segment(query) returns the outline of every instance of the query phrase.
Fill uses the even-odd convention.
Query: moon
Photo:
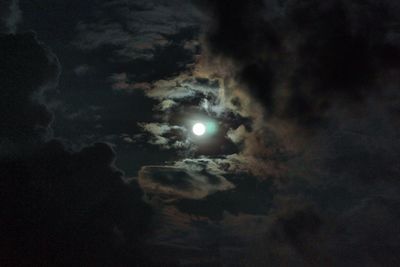
[[[202,123],[195,123],[193,126],[192,130],[195,135],[200,136],[204,135],[206,130],[206,128],[204,124]]]

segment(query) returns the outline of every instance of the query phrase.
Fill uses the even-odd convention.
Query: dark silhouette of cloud
[[[56,82],[59,71],[59,66],[57,58],[45,47],[38,43],[33,33],[32,34],[16,35],[1,35],[0,45],[1,47],[0,81],[2,88],[0,95],[1,101],[0,107],[1,111],[0,129],[0,136],[4,142],[27,143],[36,141],[45,138],[49,131],[48,127],[52,119],[52,116],[45,106],[39,103],[40,99],[45,88]],[[33,101],[34,97],[39,101]]]
[[[5,33],[16,33],[17,29],[17,27],[22,18],[21,13],[22,13],[19,7],[19,0],[4,0],[0,5],[0,32]]]
[[[114,154],[107,144],[96,144],[76,153],[67,152],[63,145],[55,140],[44,145],[29,155],[21,156],[17,159],[3,159],[0,163],[2,195],[2,261],[5,266],[34,265],[75,265],[83,264],[91,266],[128,264],[143,260],[140,253],[143,234],[148,227],[152,210],[141,199],[141,190],[134,184],[127,186],[122,181],[122,173],[113,166]]]
[[[284,119],[297,121],[303,126],[321,125],[321,121],[325,116],[325,112],[333,106],[340,104],[344,105],[362,103],[365,99],[367,93],[380,90],[376,83],[380,75],[386,71],[399,68],[400,49],[397,39],[392,37],[397,35],[398,13],[399,7],[393,1],[368,1],[364,4],[355,2],[331,1],[263,1],[259,0],[247,1],[229,1],[219,0],[200,4],[209,14],[213,22],[206,35],[206,41],[211,54],[234,62],[234,77],[238,83],[245,85],[251,93],[263,103],[265,108],[270,114]]]
[[[134,265],[138,263],[145,264],[142,255],[143,236],[150,222],[152,211],[141,199],[142,192],[136,183],[127,184],[123,183],[123,173],[114,166],[115,154],[109,145],[101,143],[82,148],[79,152],[70,152],[62,142],[52,139],[50,125],[52,116],[43,103],[45,89],[55,85],[60,68],[57,59],[48,49],[38,42],[33,34],[9,35],[1,34],[0,39],[0,80],[1,94],[0,107],[1,113],[0,138],[2,149],[0,157],[1,217],[1,266],[69,266],[74,265],[97,266],[119,266]]]

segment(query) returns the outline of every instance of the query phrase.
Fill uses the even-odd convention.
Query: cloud
[[[325,255],[324,250],[326,245],[323,238],[324,227],[324,223],[317,213],[311,207],[304,207],[285,211],[275,217],[269,224],[267,234],[264,234],[263,239],[257,242],[261,242],[260,246],[255,248],[251,253],[252,257],[247,258],[247,264],[257,265],[270,264],[273,266],[280,266],[283,264],[305,266],[318,266],[322,264],[332,265],[332,259]],[[260,251],[264,251],[263,255]]]
[[[160,195],[173,202],[186,226],[190,223],[189,214],[203,217],[197,224],[214,221],[195,234],[224,233],[214,253],[223,253],[225,242],[239,242],[251,236],[255,243],[248,246],[249,254],[242,257],[248,259],[250,266],[271,265],[317,266],[331,263],[335,266],[394,265],[398,263],[397,235],[399,192],[397,160],[399,156],[398,127],[399,82],[397,17],[398,5],[392,1],[367,1],[363,4],[339,1],[291,1],[256,0],[252,1],[202,1],[209,18],[199,50],[195,41],[185,40],[177,44],[195,55],[193,64],[187,65],[185,72],[168,77],[163,74],[159,81],[141,79],[127,70],[117,70],[110,80],[114,90],[129,92],[141,90],[155,102],[155,123],[141,123],[147,141],[162,148],[173,149],[173,157],[181,156],[176,150],[188,151],[184,158],[162,166],[145,166],[139,180],[149,195]],[[122,1],[113,1],[98,9],[101,14],[116,12],[112,19],[84,20],[78,26],[79,36],[74,44],[84,50],[116,48],[116,54],[126,60],[142,58],[150,59],[158,48],[168,46],[184,26],[179,24],[176,31],[170,27],[170,17],[158,17],[157,13],[172,14],[181,3],[175,2],[159,6],[159,2],[130,2],[128,9],[121,6]],[[185,118],[200,116],[218,121],[219,133],[204,143],[187,140]],[[105,147],[94,149],[99,158],[82,156],[81,152],[71,153],[101,166],[110,164],[110,153]],[[192,233],[190,226],[181,232],[179,220],[171,231],[180,242],[187,233]],[[226,260],[231,255],[242,255],[244,248],[231,246],[232,250],[220,257]],[[101,190],[112,186],[107,181],[95,197],[102,199]],[[165,60],[160,66],[176,60],[175,54],[168,51],[172,60]],[[112,235],[127,231],[115,225]],[[99,232],[109,232],[110,223]],[[210,179],[216,177],[219,184],[211,184]],[[47,123],[37,122],[40,127],[48,127]],[[126,143],[134,139],[128,134]],[[221,178],[235,186],[229,187]],[[163,241],[169,242],[167,233]],[[223,220],[223,225],[213,228]]]
[[[15,265],[26,263],[40,265],[46,263],[80,264],[85,262],[99,264],[121,262],[129,262],[129,255],[119,251],[142,242],[142,233],[146,229],[151,217],[151,209],[140,200],[141,190],[133,184],[127,186],[122,181],[122,173],[113,166],[114,158],[114,152],[107,144],[97,144],[87,147],[76,153],[68,152],[62,144],[56,141],[52,141],[43,145],[28,155],[21,155],[16,159],[1,159],[0,168],[2,175],[2,186],[5,190],[3,197],[2,209],[4,213],[4,224],[1,231],[3,237],[1,243],[5,249],[0,253]]]
[[[333,266],[348,266],[372,264],[387,265],[399,261],[394,243],[398,242],[397,229],[390,227],[398,220],[396,208],[399,202],[398,194],[399,184],[396,178],[399,173],[396,163],[398,140],[392,137],[399,132],[393,128],[394,123],[386,108],[378,109],[374,100],[368,108],[369,114],[355,118],[343,117],[340,126],[332,131],[323,131],[314,136],[313,142],[308,142],[307,151],[295,157],[287,162],[285,175],[276,188],[274,209],[270,210],[267,217],[274,222],[268,225],[263,241],[257,242],[249,253],[250,265],[265,265],[279,266],[283,264],[304,265],[319,265],[329,263]],[[269,251],[264,256],[260,251]]]
[[[83,76],[87,74],[91,71],[91,67],[90,66],[86,64],[81,64],[83,65],[79,65],[73,70],[76,75],[79,76]]]
[[[74,44],[79,48],[83,50],[91,50],[103,47],[112,46],[116,47],[115,54],[121,58],[136,59],[140,58],[151,59],[156,49],[167,45],[172,41],[167,37],[173,35],[184,29],[198,26],[200,19],[199,14],[189,1],[183,3],[179,1],[171,1],[167,2],[155,0],[151,1],[138,1],[128,2],[127,1],[108,1],[101,4],[97,9],[99,15],[93,20],[89,20],[81,21],[77,26],[78,36]],[[180,12],[175,12],[178,7]]]
[[[1,241],[1,257],[13,266],[30,265],[134,265],[138,262],[144,263],[149,261],[141,257],[141,247],[145,233],[151,220],[152,209],[142,201],[142,191],[134,181],[127,185],[123,180],[123,173],[114,166],[115,154],[109,144],[99,143],[84,147],[79,151],[71,151],[63,142],[53,139],[50,125],[52,117],[44,103],[46,90],[55,86],[59,76],[59,66],[57,58],[31,34],[6,35],[0,34],[0,83],[1,91],[0,110],[2,118],[0,122],[0,136],[1,152],[0,159],[1,187],[4,192],[1,205],[2,214]]]
[[[168,100],[163,100],[157,107],[156,109],[161,111],[165,111],[164,112],[169,110],[177,106],[178,105],[177,102],[176,102],[172,100],[166,99]]]
[[[112,89],[117,91],[121,91],[125,93],[129,93],[134,91],[135,90],[141,90],[145,91],[150,89],[151,88],[151,84],[146,82],[139,82],[137,83],[130,80],[127,73],[125,72],[121,72],[123,73],[115,73],[109,77],[109,80],[112,84]]]
[[[205,171],[199,172],[194,171],[183,168],[168,166],[143,166],[139,173],[139,183],[144,190],[148,193],[155,193],[160,196],[165,196],[171,199],[200,199],[216,192],[232,189],[234,186],[222,176],[217,174],[213,174]]]
[[[147,86],[142,86],[141,83],[134,83],[130,86],[140,89],[143,89],[146,95],[161,102],[168,101],[183,102],[202,98],[206,100],[210,99],[212,102],[209,108],[203,105],[203,108],[208,111],[212,111],[211,109],[215,108],[214,106],[218,105],[217,100],[220,90],[219,81],[216,79],[211,79],[192,76],[192,74],[183,72],[179,76],[158,80]]]
[[[201,172],[205,171],[223,175],[227,173],[226,170],[224,163],[227,163],[222,159],[214,158],[210,158],[203,156],[204,157],[194,158],[188,158],[177,161],[174,162],[174,166],[180,168],[185,168],[191,171],[200,172]]]
[[[211,20],[203,43],[208,69],[224,80],[224,97],[253,120],[249,127],[237,125],[226,132],[227,137],[240,147],[239,153],[224,156],[229,163],[227,171],[236,169],[273,182],[273,203],[266,213],[266,230],[262,241],[249,248],[250,262],[246,265],[297,266],[319,266],[390,265],[398,262],[398,250],[393,244],[398,243],[397,229],[390,227],[388,222],[396,223],[399,182],[396,178],[399,174],[396,162],[398,155],[398,124],[399,80],[396,76],[399,72],[398,60],[400,48],[396,38],[399,5],[391,1],[358,3],[337,1],[255,1],[202,1],[200,5]],[[186,205],[185,213],[196,207],[193,203]],[[375,222],[381,218],[386,232]]]
[[[237,144],[238,143],[244,142],[243,141],[246,137],[247,130],[246,129],[243,124],[236,129],[235,130],[231,129],[227,132],[227,134],[228,138],[232,140],[232,141]]]
[[[273,199],[275,196],[275,189],[272,182],[267,180],[261,181],[252,175],[241,173],[227,173],[223,175],[235,186],[232,190],[228,190],[217,192],[199,200],[194,199],[182,199],[176,202],[176,207],[182,212],[195,216],[205,217],[216,223],[221,222],[223,219],[225,211],[233,215],[238,216],[241,214],[257,215],[262,216],[267,216],[273,204]]]
[[[7,33],[16,33],[18,24],[21,22],[22,18],[22,13],[19,7],[19,0],[4,0],[0,5],[0,15],[1,19],[0,28],[0,32]]]
[[[390,25],[395,25],[399,22],[396,13],[399,7],[390,1],[385,1],[380,4],[370,1],[365,5],[335,1],[322,2],[314,1],[285,1],[279,4],[275,1],[251,1],[247,3],[240,1],[231,1],[228,7],[225,1],[206,2],[205,8],[213,22],[206,33],[206,42],[210,56],[221,58],[228,65],[233,65],[232,71],[235,81],[263,103],[269,115],[296,122],[303,126],[322,125],[317,122],[325,118],[326,112],[335,105],[344,105],[348,108],[353,104],[361,103],[369,93],[379,91],[376,82],[383,69],[387,70],[399,67],[394,59],[400,56],[398,45],[388,40],[397,30]],[[308,10],[315,10],[311,15]],[[391,57],[387,56],[389,50]]]
[[[32,99],[41,99],[45,90],[54,87],[54,84],[58,81],[59,67],[58,59],[44,46],[39,43],[33,34],[15,35],[7,35],[1,34],[0,39],[1,58],[4,60],[1,66],[0,83],[3,87],[0,93],[1,101],[0,109],[2,118],[0,121],[0,136],[3,144],[8,144],[18,150],[26,145],[48,138],[51,133],[49,125],[52,120],[52,116],[45,106],[38,101],[33,101]]]
[[[247,264],[256,265],[270,264],[275,267],[283,264],[309,266],[325,264],[332,266],[384,265],[388,265],[398,262],[399,258],[397,253],[392,252],[397,250],[398,230],[394,226],[398,214],[396,210],[399,204],[398,199],[383,197],[368,197],[341,213],[324,212],[304,199],[291,197],[280,199],[277,209],[272,211],[265,223],[267,229],[248,251]],[[347,201],[346,205],[352,202]]]
[[[149,141],[150,144],[159,146],[164,149],[188,149],[191,145],[185,136],[186,136],[186,129],[181,126],[171,125],[164,123],[139,123],[139,126],[143,128],[144,131],[151,134]]]

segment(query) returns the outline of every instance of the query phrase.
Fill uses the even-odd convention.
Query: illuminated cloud
[[[163,80],[159,80],[153,83],[152,89],[145,91],[148,96],[152,98],[157,99],[161,101],[166,99],[173,100],[177,100],[197,97],[205,97],[210,96],[214,97],[218,96],[220,88],[218,80],[213,80],[202,78],[198,78],[184,73],[173,78]]]
[[[178,199],[182,198],[189,199],[200,199],[219,191],[229,190],[234,188],[234,185],[228,181],[222,176],[218,174],[214,174],[204,171],[195,171],[177,167],[169,166],[143,166],[139,173],[139,183],[146,193],[152,193],[168,199]]]
[[[143,130],[151,135],[148,141],[150,144],[159,146],[164,149],[183,149],[187,148],[191,145],[185,136],[187,131],[184,127],[180,126],[172,126],[165,123],[139,123],[139,125]]]

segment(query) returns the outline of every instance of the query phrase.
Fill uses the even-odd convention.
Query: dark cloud
[[[378,2],[372,1],[361,4],[357,2],[329,1],[266,1],[253,1],[217,1],[209,2],[205,9],[210,13],[213,23],[206,35],[206,40],[212,54],[234,61],[235,78],[239,83],[245,85],[252,94],[262,101],[267,111],[277,117],[298,121],[303,125],[316,123],[325,117],[325,112],[333,106],[342,104],[359,103],[364,100],[367,93],[380,90],[376,83],[379,75],[399,66],[397,62],[400,55],[398,43],[391,38],[397,31],[393,25],[398,25],[398,6],[389,1]]]
[[[289,161],[287,177],[283,179],[274,194],[274,203],[267,216],[273,223],[268,226],[262,241],[251,249],[251,265],[265,265],[280,266],[284,264],[291,266],[361,266],[370,264],[388,266],[397,265],[399,261],[397,244],[399,240],[398,229],[392,225],[397,225],[400,218],[397,209],[399,202],[398,194],[400,186],[397,178],[399,174],[396,161],[399,142],[396,138],[390,137],[399,132],[393,128],[394,123],[383,122],[389,118],[370,108],[372,114],[361,119],[347,121],[348,125],[342,124],[343,129],[335,129],[335,132],[322,132],[309,144],[308,151],[294,161]],[[378,124],[373,118],[381,118]]]
[[[79,152],[69,151],[63,143],[55,140],[49,141],[51,137],[50,124],[52,116],[43,103],[45,87],[54,86],[58,77],[59,67],[57,59],[48,49],[38,42],[33,34],[0,35],[0,84],[2,89],[0,107],[2,116],[0,138],[2,146],[2,152],[0,160],[1,214],[1,266],[41,265],[86,265],[90,266],[111,265],[123,266],[141,263],[145,264],[141,253],[144,233],[150,222],[152,211],[141,199],[143,193],[135,183],[127,184],[123,183],[123,173],[114,166],[115,154],[109,145],[101,143],[82,148]]]
[[[241,214],[254,215],[266,214],[271,207],[274,190],[271,185],[271,181],[260,181],[255,177],[241,173],[243,174],[227,175],[229,181],[234,185],[234,189],[215,193],[200,200],[182,199],[175,205],[180,211],[190,215],[203,216],[218,221],[222,220],[226,212],[236,216]]]
[[[399,262],[398,252],[399,230],[396,226],[399,218],[398,207],[399,203],[398,199],[383,197],[369,197],[359,202],[342,213],[332,212],[332,210],[324,211],[316,209],[314,205],[310,205],[303,199],[284,199],[280,201],[281,206],[269,215],[269,221],[266,221],[267,229],[263,236],[251,250],[248,264],[279,266],[285,265],[292,266],[364,266],[370,264],[380,266],[396,266]],[[352,202],[347,199],[347,205]]]
[[[382,115],[373,102],[369,114],[354,118],[342,118],[341,127],[318,132],[312,141],[307,143],[307,151],[288,162],[287,171],[280,181],[273,194],[274,200],[268,215],[267,229],[261,241],[255,241],[256,245],[250,248],[250,265],[293,266],[363,266],[369,264],[387,266],[396,265],[399,261],[397,244],[399,240],[398,229],[393,227],[399,220],[397,209],[399,201],[398,194],[400,186],[397,178],[399,174],[396,161],[399,142],[393,135],[397,135],[398,131],[394,127],[396,120],[390,122],[387,109]]]
[[[52,116],[44,105],[40,104],[39,101],[43,94],[44,88],[53,86],[57,80],[59,69],[58,59],[45,47],[39,44],[33,34],[27,34],[23,35],[0,35],[0,46],[1,50],[0,55],[1,60],[0,69],[0,81],[2,88],[0,95],[1,100],[0,105],[1,112],[0,129],[0,136],[4,142],[29,143],[45,138],[49,131],[48,126],[52,119]],[[35,97],[38,101],[32,101]]]
[[[236,87],[243,88],[250,92],[254,100],[261,103],[265,112],[254,116],[253,129],[247,129],[243,126],[231,129],[227,135],[234,143],[244,144],[239,156],[256,159],[256,163],[251,166],[266,166],[273,163],[281,171],[267,177],[273,182],[273,200],[266,213],[266,230],[261,240],[254,238],[254,246],[249,247],[250,262],[244,264],[255,266],[362,266],[366,265],[389,266],[398,264],[398,229],[391,226],[398,224],[398,194],[400,187],[398,180],[398,113],[394,107],[398,104],[399,68],[398,18],[399,6],[392,1],[369,1],[361,3],[357,1],[295,1],[221,1],[203,2],[199,4],[211,18],[211,25],[206,31],[205,44],[210,57],[218,58],[226,67],[225,78],[234,80]],[[199,206],[186,203],[182,206],[186,212]],[[259,168],[261,176],[271,172],[271,168]],[[199,209],[202,214],[209,210]]]
[[[63,145],[55,141],[42,146],[27,156],[21,156],[17,159],[5,159],[1,161],[2,213],[2,259],[4,266],[34,265],[64,265],[85,264],[94,266],[133,263],[140,260],[141,240],[150,220],[151,209],[141,201],[141,190],[133,184],[129,186],[122,183],[122,173],[113,167],[114,153],[106,144],[96,144],[77,153],[67,152]]]
[[[16,33],[17,29],[17,27],[22,18],[21,11],[19,7],[19,0],[4,0],[0,5],[0,32],[5,33]]]
[[[315,211],[312,207],[294,207],[290,209],[286,206],[287,209],[276,215],[270,225],[267,233],[261,241],[261,246],[251,252],[252,256],[247,264],[256,265],[261,265],[268,264],[272,266],[280,266],[284,265],[291,266],[319,266],[324,265],[331,266],[335,266],[331,259],[324,254],[324,249],[326,249],[322,232],[324,231],[324,222],[320,217],[319,213]]]
[[[97,13],[94,20],[85,20],[78,23],[77,27],[78,35],[74,43],[79,49],[88,50],[96,49],[103,46],[115,46],[114,55],[122,60],[141,58],[150,59],[153,57],[156,49],[168,45],[171,41],[171,36],[179,32],[183,29],[197,27],[200,19],[198,14],[189,1],[182,3],[178,1],[167,1],[169,2],[154,0],[156,1],[108,1],[96,6]],[[175,11],[179,6],[180,12],[176,13]]]

